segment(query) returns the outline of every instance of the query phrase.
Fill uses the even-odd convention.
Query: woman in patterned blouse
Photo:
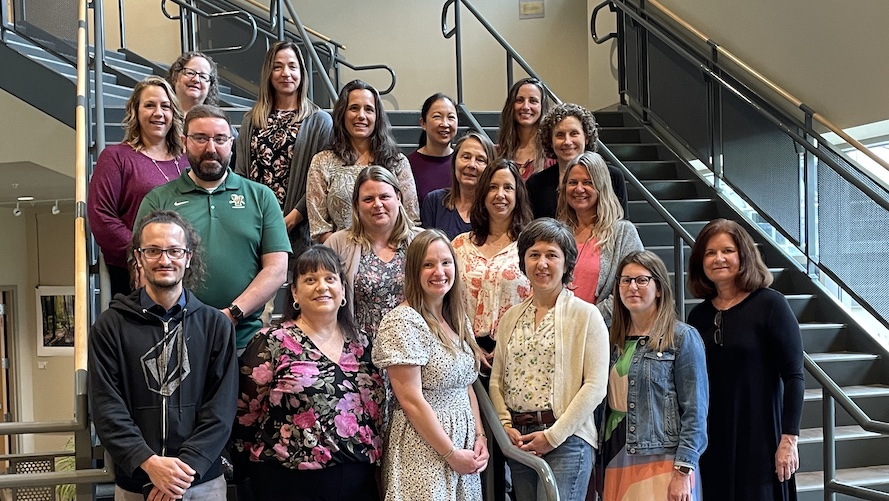
[[[330,115],[311,102],[308,96],[308,85],[304,79],[305,63],[298,46],[293,43],[280,41],[273,44],[267,52],[261,72],[258,98],[253,108],[245,115],[237,141],[234,169],[240,175],[270,187],[275,194],[281,207],[295,256],[309,244],[309,229],[306,206],[306,184],[309,165],[314,155],[329,144],[332,133],[332,120]]]
[[[352,225],[349,229],[337,231],[325,243],[338,253],[344,264],[347,285],[355,300],[350,304],[358,328],[373,339],[384,315],[404,300],[404,273],[407,247],[421,229],[414,227],[403,206],[401,189],[394,174],[380,166],[369,166],[359,173],[352,196]]]
[[[531,220],[531,211],[527,193],[516,164],[509,160],[499,160],[483,171],[478,183],[474,202],[471,211],[471,231],[457,236],[453,242],[458,258],[461,277],[465,285],[464,300],[478,344],[486,353],[489,363],[493,357],[494,333],[500,318],[509,308],[527,298],[531,293],[529,281],[520,271],[516,240],[523,227]]]
[[[347,305],[349,295],[339,257],[328,247],[313,245],[295,260],[292,284],[293,305],[285,313],[285,321],[278,329],[257,333],[241,357],[240,396],[234,433],[236,448],[249,456],[248,470],[255,499],[295,500],[308,499],[341,500],[378,500],[378,491],[375,476],[383,448],[379,432],[384,395],[382,377],[371,361],[371,342],[355,327]]]
[[[313,240],[324,243],[333,232],[349,228],[352,222],[351,199],[356,178],[363,168],[370,165],[379,165],[391,171],[398,179],[403,194],[402,202],[411,220],[419,224],[419,205],[415,183],[409,162],[399,150],[379,94],[375,88],[360,80],[355,80],[343,86],[333,110],[333,136],[330,148],[319,153],[312,159],[306,196],[311,236]]]

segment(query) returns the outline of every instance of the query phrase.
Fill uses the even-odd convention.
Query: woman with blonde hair
[[[669,501],[701,501],[702,495],[698,463],[707,443],[707,417],[709,396],[703,343],[697,329],[677,319],[671,283],[664,262],[651,251],[635,251],[624,257],[618,267],[618,278],[614,286],[615,306],[610,336],[611,356],[606,412],[602,435],[602,466],[604,470],[604,501],[629,501],[639,499],[665,499]]]
[[[397,402],[391,418],[386,448],[383,458],[383,481],[386,500],[453,499],[476,501],[482,499],[479,473],[487,466],[488,450],[475,394],[471,385],[478,376],[481,354],[475,342],[461,297],[462,282],[456,270],[456,255],[445,234],[437,230],[425,230],[415,238],[408,249],[405,276],[405,302],[391,311],[382,319],[373,352],[373,361],[379,368],[386,368]]]
[[[384,315],[404,301],[404,279],[407,248],[420,229],[414,227],[401,202],[402,193],[397,178],[388,170],[379,166],[370,166],[360,172],[356,181],[352,199],[352,223],[351,228],[337,231],[324,243],[337,252],[343,261],[347,285],[354,298],[349,307],[353,310],[357,327],[373,339]]]
[[[606,322],[610,326],[613,301],[612,291],[617,273],[617,264],[630,252],[644,249],[634,224],[623,219],[624,211],[613,191],[607,166],[601,156],[592,152],[585,152],[568,163],[568,169],[560,185],[558,203],[558,219],[566,223],[573,232],[578,249],[577,272],[571,287],[577,297],[597,306]]]
[[[132,231],[141,201],[150,190],[177,178],[189,164],[185,155],[182,134],[184,117],[173,89],[165,80],[157,76],[148,76],[136,85],[127,103],[123,126],[126,134],[122,143],[108,146],[100,153],[89,185],[87,207],[91,229],[100,247],[109,272],[112,294],[130,292],[132,287],[128,262],[133,257],[127,255],[127,248],[132,238]]]
[[[328,145],[332,132],[332,120],[329,114],[310,101],[305,63],[298,46],[292,42],[280,41],[273,44],[267,52],[261,71],[259,93],[255,106],[245,115],[236,145],[235,173],[270,187],[275,194],[281,207],[295,257],[310,242],[307,215],[306,186],[309,166],[314,155]]]

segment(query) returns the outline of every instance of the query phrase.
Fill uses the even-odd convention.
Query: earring
[[[294,310],[298,312],[300,310],[300,306],[298,302],[294,301],[292,304]]]
[[[344,297],[341,302],[341,308],[345,306],[346,306],[347,302],[345,297]]]

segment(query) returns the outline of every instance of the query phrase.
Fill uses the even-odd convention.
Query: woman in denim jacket
[[[651,251],[635,251],[622,259],[614,289],[615,305],[610,337],[612,351],[605,422],[602,430],[604,477],[604,500],[663,499],[670,501],[701,500],[700,478],[696,473],[699,458],[706,446],[706,424],[709,396],[703,343],[698,332],[692,327],[677,320],[672,289],[664,263]]]

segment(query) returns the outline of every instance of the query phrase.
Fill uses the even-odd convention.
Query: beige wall
[[[889,78],[889,64],[885,54],[889,41],[889,32],[884,25],[889,19],[889,3],[881,0],[867,0],[855,2],[839,2],[828,0],[812,0],[805,2],[778,2],[767,0],[660,0],[663,4],[805,103],[843,128],[886,119],[889,115],[889,101],[886,97],[885,83]]]

